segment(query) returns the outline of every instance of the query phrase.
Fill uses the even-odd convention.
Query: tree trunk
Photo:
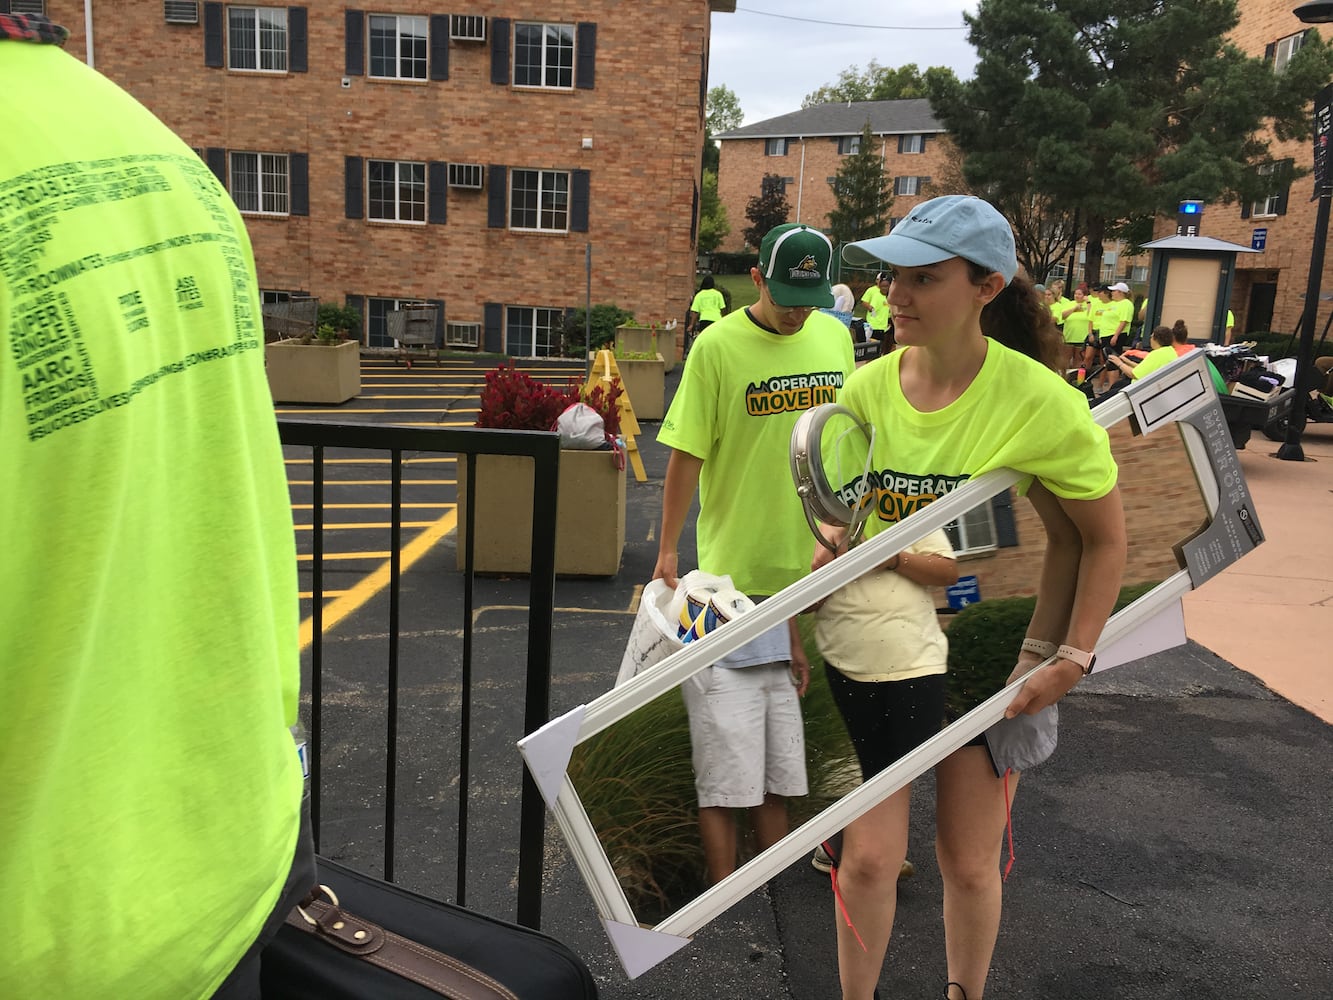
[[[1101,284],[1101,276],[1103,256],[1103,240],[1105,228],[1105,218],[1098,214],[1088,214],[1087,221],[1084,278],[1091,288]]]

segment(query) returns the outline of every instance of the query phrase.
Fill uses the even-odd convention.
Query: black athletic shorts
[[[940,731],[944,716],[945,674],[939,674],[896,681],[854,681],[826,662],[825,672],[836,705],[845,722],[861,767],[863,779],[869,779]]]

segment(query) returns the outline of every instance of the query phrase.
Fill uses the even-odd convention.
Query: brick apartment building
[[[438,335],[449,343],[527,356],[548,354],[566,311],[584,305],[591,257],[592,303],[614,302],[647,323],[678,316],[692,293],[711,12],[734,10],[734,0],[547,0],[539,5],[475,0],[444,13],[422,0],[398,0],[371,10],[339,3],[286,6],[155,0],[0,0],[0,9],[46,14],[73,32],[66,48],[127,89],[198,151],[231,192],[246,219],[267,301],[301,293],[360,308],[367,346],[390,346],[386,314],[404,300],[441,303]]]
[[[1236,318],[1237,332],[1271,330],[1290,332],[1297,327],[1303,309],[1317,207],[1311,200],[1315,184],[1311,173],[1292,181],[1288,173],[1292,166],[1309,171],[1314,160],[1311,141],[1281,142],[1272,140],[1270,162],[1258,168],[1274,177],[1271,196],[1250,204],[1206,204],[1200,228],[1202,234],[1249,247],[1262,235],[1263,251],[1239,254],[1230,304]],[[1304,24],[1292,13],[1299,0],[1238,0],[1239,22],[1230,39],[1250,56],[1263,56],[1279,74],[1310,32],[1321,29]],[[1327,258],[1321,287],[1325,293],[1333,291],[1333,258]],[[1331,309],[1328,303],[1321,304],[1315,335],[1322,330]],[[1158,224],[1157,236],[1175,233],[1175,222]],[[1330,32],[1321,32],[1326,42]]]
[[[762,178],[769,173],[780,177],[791,209],[791,220],[823,228],[836,203],[831,184],[845,156],[858,151],[864,126],[869,122],[877,152],[893,185],[892,222],[906,215],[912,207],[944,191],[931,189],[954,155],[947,137],[925,99],[821,104],[720,134],[718,193],[733,227],[725,249],[744,250],[745,209],[749,199],[760,194]]]

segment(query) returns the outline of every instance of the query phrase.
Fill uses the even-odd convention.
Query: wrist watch
[[[1089,675],[1094,669],[1096,657],[1094,652],[1080,650],[1074,647],[1061,644],[1056,651],[1056,657],[1068,660],[1078,665],[1085,676]]]

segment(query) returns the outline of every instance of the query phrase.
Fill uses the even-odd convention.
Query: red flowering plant
[[[606,431],[613,435],[619,433],[620,423],[618,400],[623,390],[618,380],[607,385],[598,384],[585,396],[576,380],[571,379],[563,390],[533,378],[513,365],[503,364],[485,374],[485,386],[480,395],[480,405],[475,427],[521,430],[551,430],[562,412],[574,403],[585,402],[602,417]]]

